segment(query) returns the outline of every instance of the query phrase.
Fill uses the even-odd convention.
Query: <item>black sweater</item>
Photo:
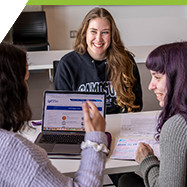
[[[106,113],[109,114],[119,113],[122,112],[122,108],[117,105],[115,101],[116,99],[116,94],[110,82],[107,78],[106,69],[106,64],[107,66],[106,60],[100,61],[96,61],[92,59],[88,53],[81,55],[73,51],[63,56],[58,65],[56,72],[54,85],[56,90],[70,90],[79,91],[106,92]],[[133,57],[130,55],[131,60],[135,63],[134,70],[133,70],[136,81],[133,91],[136,97],[135,104],[140,106],[139,112],[142,108],[142,91],[140,82],[140,78],[138,69]],[[124,111],[127,112],[127,110]]]

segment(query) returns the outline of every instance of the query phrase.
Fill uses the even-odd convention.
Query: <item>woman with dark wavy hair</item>
[[[9,131],[12,130],[13,132],[20,131],[24,126],[24,122],[31,120],[31,111],[27,101],[28,92],[27,91],[28,87],[26,82],[29,76],[27,63],[26,58],[26,53],[21,50],[15,50],[15,47],[7,44],[2,43],[0,46],[0,128],[5,129]]]
[[[51,163],[45,150],[34,144],[16,132],[19,131],[21,132],[31,118],[31,111],[27,101],[28,90],[27,87],[27,80],[29,76],[28,68],[27,64],[26,53],[20,49],[12,45],[1,42],[0,47],[0,186],[17,186],[21,187],[30,186],[38,186],[42,187],[53,186],[64,186],[68,187],[77,186],[86,187],[88,186],[93,187],[102,185],[103,173],[107,151],[107,139],[105,133],[105,121],[93,103],[89,101],[83,104],[84,121],[86,133],[85,138],[84,147],[82,151],[80,168],[76,174],[74,180],[72,178],[62,175]],[[93,142],[94,147],[90,145],[90,141]]]
[[[145,186],[176,187],[187,187],[187,42],[178,42],[160,46],[151,52],[148,57],[146,63],[147,68],[150,70],[152,77],[151,81],[149,85],[149,90],[153,90],[161,107],[163,108],[158,120],[157,131],[156,137],[160,144],[160,162],[153,152],[153,151],[149,145],[144,143],[140,143],[136,155],[136,160],[140,165],[140,170],[143,175]],[[124,183],[120,186],[126,186]]]
[[[58,66],[55,78],[55,89],[60,90],[69,90],[90,91],[97,92],[102,91],[106,92],[106,96],[107,114],[123,112],[140,111],[142,108],[142,93],[139,72],[133,57],[131,53],[125,48],[121,40],[119,31],[111,14],[105,8],[94,8],[86,15],[79,30],[78,30],[73,52],[71,52],[63,57],[62,58]]]

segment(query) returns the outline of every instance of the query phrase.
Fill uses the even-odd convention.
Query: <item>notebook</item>
[[[49,158],[80,158],[81,149],[80,146],[81,143],[84,139],[85,132],[84,125],[84,120],[82,108],[82,104],[88,100],[92,101],[97,107],[101,115],[105,117],[105,102],[106,98],[104,92],[85,92],[63,91],[58,91],[54,90],[52,91],[45,91],[44,94],[43,110],[42,121],[42,127],[41,132],[36,139],[35,143],[46,150],[48,154]]]

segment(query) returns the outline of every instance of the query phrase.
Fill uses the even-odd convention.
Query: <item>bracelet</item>
[[[105,153],[109,153],[109,149],[103,144],[98,144],[95,142],[93,142],[89,140],[88,139],[85,143],[84,140],[81,144],[81,149],[83,149],[91,147],[97,152],[101,151]]]

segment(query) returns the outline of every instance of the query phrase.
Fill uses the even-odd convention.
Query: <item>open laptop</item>
[[[85,92],[63,91],[57,91],[45,91],[44,94],[43,110],[42,121],[42,128],[40,133],[34,143],[40,146],[46,150],[50,158],[64,158],[69,157],[76,158],[80,158],[81,149],[80,146],[81,143],[84,139],[85,132],[84,125],[84,121],[82,108],[82,104],[88,100],[92,101],[97,107],[100,113],[105,117],[105,102],[106,98],[104,92]]]

